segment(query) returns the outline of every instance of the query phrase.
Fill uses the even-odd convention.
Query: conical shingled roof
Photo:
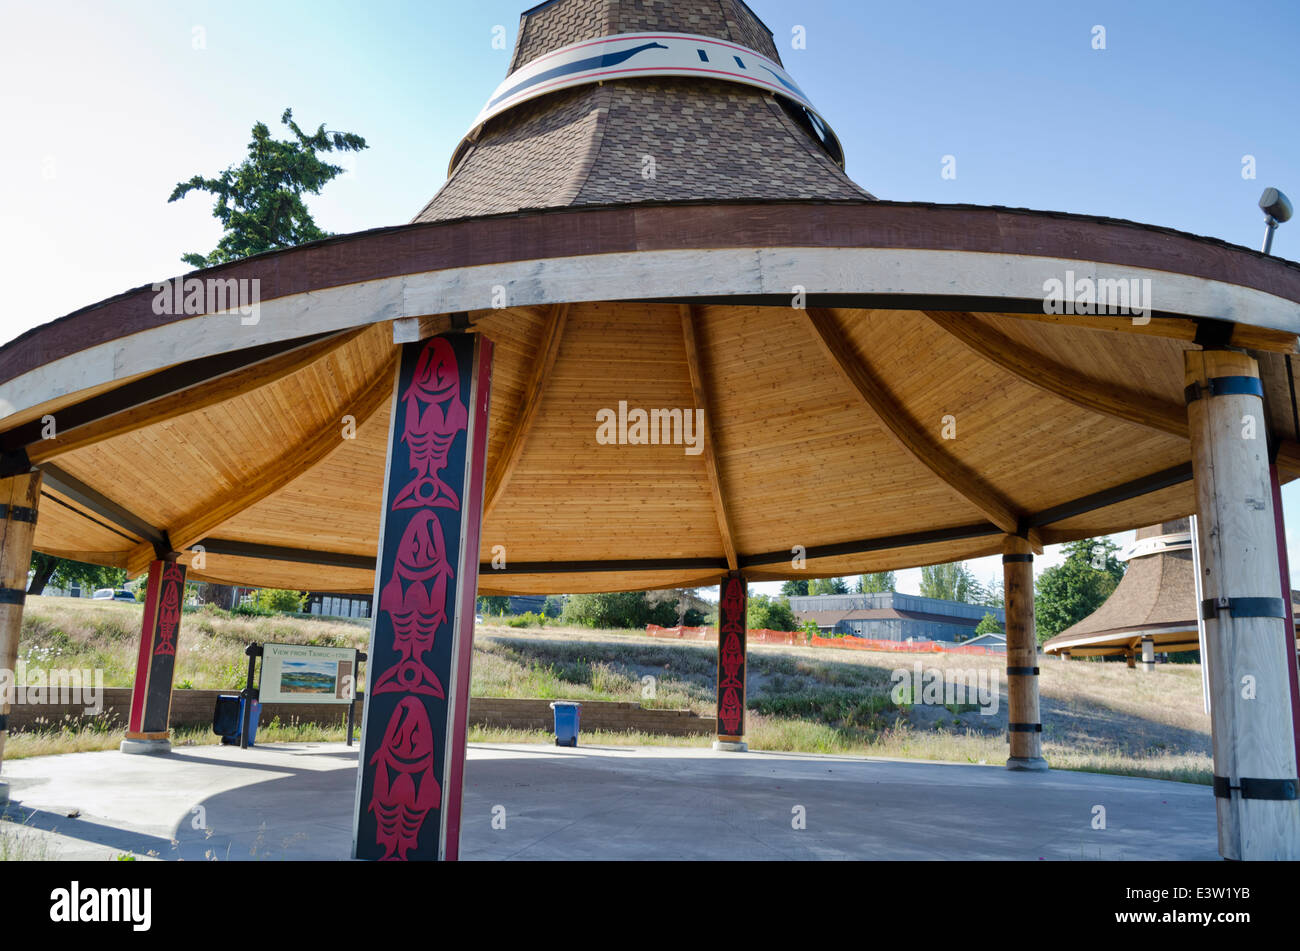
[[[1161,652],[1196,649],[1198,639],[1196,589],[1193,556],[1190,545],[1175,545],[1168,550],[1158,550],[1133,557],[1123,578],[1107,600],[1093,613],[1047,641],[1043,648],[1051,654],[1069,650],[1073,654],[1121,654],[1137,648],[1144,637],[1151,637]],[[1185,518],[1137,529],[1135,541],[1166,536],[1190,535],[1190,520]]]
[[[489,119],[457,152],[447,183],[413,220],[428,222],[552,207],[622,204],[648,201],[816,199],[854,201],[873,199],[841,170],[834,153],[819,141],[802,109],[760,88],[693,75],[615,79],[561,90],[515,106]],[[555,50],[596,38],[652,31],[698,35],[723,40],[754,51],[781,65],[771,33],[741,0],[553,0],[523,13],[510,69],[511,74]]]

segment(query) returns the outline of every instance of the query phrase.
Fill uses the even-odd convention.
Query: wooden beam
[[[944,451],[936,440],[914,423],[906,410],[890,391],[868,372],[832,313],[820,308],[808,308],[806,312],[815,337],[835,368],[857,392],[882,427],[898,445],[932,472],[954,492],[974,506],[1003,531],[1013,535],[1018,533],[1021,513],[978,475]]]
[[[295,479],[319,464],[344,444],[338,425],[332,422],[323,429],[305,438],[279,455],[251,478],[235,486],[224,495],[207,500],[174,526],[169,526],[167,532],[173,551],[183,551],[207,536],[222,524],[283,488]],[[340,406],[339,410],[355,416],[359,428],[391,399],[395,361],[390,359],[384,367],[360,393]],[[142,545],[133,550],[128,560],[128,573],[133,577],[144,571],[154,557],[153,547]]]
[[[0,437],[5,447],[27,446],[29,459],[39,462],[105,439],[209,406],[302,369],[348,343],[368,329],[362,328],[329,335],[263,345],[178,364],[146,377],[54,412],[58,435],[47,440],[43,435],[43,425],[39,420],[20,426]]]
[[[156,549],[160,547],[167,547],[165,533],[99,492],[52,464],[48,463],[41,467],[44,478],[44,485],[128,532],[146,541],[138,547],[150,553],[145,565],[154,558]]]
[[[711,404],[701,369],[701,356],[698,342],[696,309],[688,305],[680,305],[680,309],[687,361],[695,405],[703,409],[706,423],[703,434],[703,455],[717,522],[728,569],[734,572],[739,566],[733,532],[728,513],[712,433],[714,417]]]
[[[1165,317],[1152,316],[1144,323],[1135,323],[1133,317],[1118,315],[1061,315],[1030,311],[1026,312],[1001,310],[992,315],[1099,331],[1124,333],[1185,341],[1189,343],[1200,342],[1197,336],[1203,332],[1203,323],[1222,323],[1228,340],[1222,341],[1233,347],[1263,350],[1288,354],[1300,351],[1300,339],[1294,333],[1238,323],[1206,321],[1197,318]]]
[[[508,436],[500,457],[487,481],[483,516],[485,520],[499,501],[521,455],[529,432],[536,418],[550,373],[556,360],[570,304],[562,303],[551,307],[538,344],[529,379],[525,387],[518,415]]]
[[[1020,344],[968,313],[944,311],[924,311],[927,317],[978,355],[1024,381],[1086,410],[1107,415],[1184,439],[1187,435],[1186,414],[1181,404],[1159,402],[1125,387],[1097,381],[1062,365]]]

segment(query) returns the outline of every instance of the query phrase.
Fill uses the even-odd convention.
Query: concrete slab
[[[461,855],[468,859],[874,859],[1218,860],[1213,794],[1208,787],[1074,772],[1014,773],[999,767],[799,754],[716,752],[705,748],[482,745],[469,747]],[[183,747],[164,757],[125,756],[115,751],[32,758],[3,764],[13,799],[0,833],[21,836],[47,858],[108,858],[121,853],[187,860],[342,859],[349,855],[357,753],[341,744],[276,744],[243,751],[230,747]],[[1104,809],[1105,829],[1093,829],[1098,806]]]

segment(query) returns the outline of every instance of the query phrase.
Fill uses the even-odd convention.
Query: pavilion
[[[128,750],[165,750],[180,587],[188,579],[375,595],[353,847],[358,858],[457,857],[475,596],[720,585],[719,748],[739,747],[744,735],[746,581],[843,575],[1002,554],[1005,571],[1010,768],[1043,769],[1031,560],[1044,546],[1198,514],[1212,676],[1215,791],[1224,857],[1300,858],[1293,652],[1284,609],[1279,484],[1300,474],[1300,433],[1291,363],[1300,330],[1300,266],[1219,241],[1132,222],[1024,209],[880,201],[850,180],[832,128],[783,67],[772,35],[741,0],[552,0],[524,13],[508,74],[454,154],[446,183],[411,222],[268,253],[129,291],[38,327],[0,349],[0,664],[13,667],[31,548],[149,577]],[[1254,676],[1258,699],[1240,701],[1233,684]]]

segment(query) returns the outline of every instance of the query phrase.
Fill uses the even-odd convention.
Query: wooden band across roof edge
[[[958,251],[1050,257],[1123,267],[1153,269],[1239,285],[1300,304],[1300,265],[1212,239],[1126,221],[1006,208],[919,203],[794,201],[770,202],[641,204],[579,209],[559,209],[376,229],[260,255],[186,275],[259,280],[261,302],[311,291],[425,271],[577,255],[672,250],[784,247]],[[119,295],[35,328],[0,348],[0,383],[81,350],[191,316],[154,314],[152,285]]]

